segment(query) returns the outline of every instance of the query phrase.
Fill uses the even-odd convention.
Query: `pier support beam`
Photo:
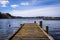
[[[48,32],[48,27],[47,25],[44,29],[47,34]]]
[[[42,21],[41,22],[40,20],[39,25],[42,29]]]

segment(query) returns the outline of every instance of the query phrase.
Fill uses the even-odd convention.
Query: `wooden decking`
[[[11,40],[50,40],[44,33],[39,26],[35,23],[25,23],[22,27],[15,35],[15,36],[10,39]]]

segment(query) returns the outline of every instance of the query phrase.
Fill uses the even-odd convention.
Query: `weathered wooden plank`
[[[21,30],[17,32],[13,38],[10,39],[13,40],[50,40],[43,32],[40,28],[39,25],[38,27],[36,23],[25,23],[27,24],[23,24],[25,25],[21,27],[23,28],[19,29]]]

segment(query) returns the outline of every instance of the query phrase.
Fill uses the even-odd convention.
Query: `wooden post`
[[[36,21],[33,22],[36,23]]]
[[[20,24],[21,27],[23,24]]]
[[[40,21],[40,24],[39,24],[42,29],[42,21]]]
[[[48,33],[48,26],[46,26],[44,30],[45,30],[46,33]]]

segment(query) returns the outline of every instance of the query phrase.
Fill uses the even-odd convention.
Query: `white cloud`
[[[28,6],[30,4],[27,2],[21,2],[20,5],[24,6]]]
[[[0,0],[0,4],[2,4],[2,7],[6,7],[6,5],[10,2],[7,0]]]
[[[32,3],[40,3],[48,1],[49,0],[32,0]]]
[[[15,5],[11,5],[12,8],[15,8],[20,6],[13,4]]]
[[[6,5],[2,5],[1,7],[8,7]]]
[[[14,10],[10,12],[12,15],[17,16],[29,16],[27,17],[32,16],[60,16],[60,12],[59,9],[60,11],[60,6],[49,6],[47,7],[35,9],[25,10],[24,11],[18,10]]]
[[[37,0],[32,0],[32,4],[33,3],[37,2]]]

